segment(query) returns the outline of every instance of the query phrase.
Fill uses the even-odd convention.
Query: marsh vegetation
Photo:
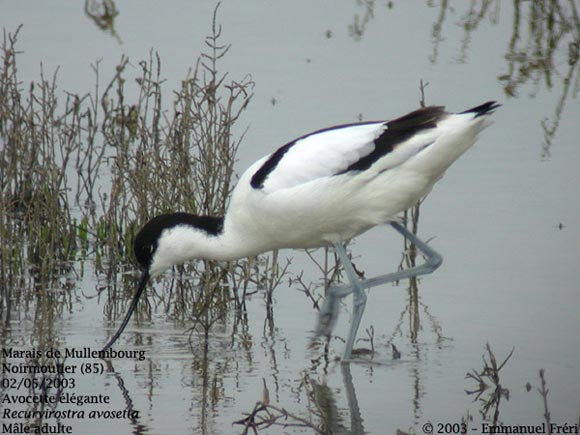
[[[123,55],[113,71],[104,71],[99,61],[92,63],[92,89],[84,93],[69,93],[59,79],[59,71],[42,71],[38,79],[25,84],[19,74],[19,37],[27,28],[4,29],[0,52],[0,335],[2,346],[60,347],[65,341],[58,321],[74,311],[83,298],[96,298],[111,327],[123,315],[137,285],[131,244],[138,228],[155,215],[177,209],[198,214],[223,215],[236,180],[235,164],[248,122],[242,117],[255,95],[252,75],[232,77],[220,67],[231,49],[214,14],[203,54],[191,60],[191,67],[176,89],[167,90],[161,53],[151,51],[148,58],[136,62]],[[328,285],[342,278],[332,251],[307,252],[314,274],[294,269],[292,260],[276,252],[231,263],[193,262],[176,268],[157,282],[146,301],[138,306],[137,320],[147,320],[158,314],[191,332],[188,353],[199,396],[194,405],[201,412],[201,433],[211,433],[211,413],[229,400],[227,374],[242,358],[251,372],[254,347],[263,352],[276,373],[279,358],[288,357],[287,345],[276,333],[275,288],[291,287],[315,313]],[[527,84],[537,90],[557,88],[560,96],[541,123],[543,135],[537,155],[549,160],[567,104],[578,96],[580,31],[577,6],[573,1],[515,2],[512,31],[505,54],[505,71],[496,78],[507,99],[518,97]],[[340,406],[337,392],[317,378],[338,371],[327,342],[316,342],[308,353],[310,370],[297,371],[292,381],[293,410],[285,405],[278,380],[263,380],[262,392],[243,406],[244,412],[226,417],[242,433],[266,432],[269,428],[311,430],[320,433],[361,433],[366,430],[349,368],[339,369],[347,406]],[[421,360],[425,334],[436,349],[445,348],[451,339],[443,332],[442,322],[421,298],[419,279],[399,284],[407,299],[390,333],[371,325],[356,343],[365,359],[388,354],[393,361],[401,358],[400,341],[407,343],[402,356]],[[482,368],[472,369],[459,389],[466,391],[465,409],[476,403],[477,418],[496,424],[509,417],[499,409],[523,391],[523,385],[514,386],[501,370],[519,357],[517,349],[497,360],[491,345],[486,345]],[[499,1],[473,2],[459,24],[465,33],[458,49],[462,63],[468,60],[470,40],[484,22],[496,23],[501,10]],[[111,0],[99,4],[86,0],[85,11],[92,21],[119,41],[123,38],[113,24],[119,12]],[[376,2],[357,2],[358,11],[348,29],[352,38],[360,41],[378,13]],[[433,22],[430,61],[437,64],[451,13],[448,2],[440,2],[437,22]],[[530,406],[542,405],[540,414],[549,425],[551,413],[547,386],[550,373],[542,371],[527,389],[535,393]],[[264,321],[259,340],[249,332],[251,298],[259,299]],[[414,416],[418,416],[425,387],[415,372],[411,402]],[[413,246],[401,245],[400,267],[413,267],[417,255]],[[420,204],[404,216],[413,233],[419,231]],[[15,336],[12,324],[33,318],[29,336]],[[120,374],[112,370],[124,398],[130,397]],[[96,284],[94,291],[80,288],[88,274]],[[152,380],[161,369],[153,363],[148,374]],[[146,432],[141,422],[132,421],[136,433]],[[467,413],[463,421],[474,426],[474,415]],[[430,99],[422,86],[418,100]],[[220,343],[212,350],[212,340]]]

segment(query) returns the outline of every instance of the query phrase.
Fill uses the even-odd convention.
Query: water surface
[[[464,391],[478,388],[465,374],[482,368],[488,342],[500,363],[514,347],[515,351],[501,373],[501,385],[511,393],[500,401],[499,421],[507,425],[544,423],[544,402],[539,392],[539,369],[544,369],[549,390],[548,403],[553,423],[578,424],[580,413],[580,298],[579,283],[580,209],[578,199],[580,148],[578,144],[578,62],[572,47],[580,40],[580,28],[569,15],[570,27],[552,52],[535,52],[530,29],[533,5],[526,1],[517,15],[511,2],[474,2],[474,12],[463,2],[299,2],[277,3],[252,1],[222,3],[218,15],[225,39],[233,44],[221,67],[235,78],[251,74],[256,85],[252,102],[236,126],[239,134],[247,129],[239,152],[237,169],[240,174],[251,162],[300,134],[334,124],[396,117],[418,106],[420,79],[429,83],[424,93],[427,104],[442,104],[458,112],[491,99],[501,103],[493,125],[482,134],[476,146],[456,163],[421,206],[419,234],[444,255],[444,265],[435,273],[420,280],[415,294],[406,282],[372,289],[359,338],[372,326],[376,351],[373,364],[355,362],[345,369],[333,359],[342,354],[343,342],[331,340],[328,359],[320,347],[308,347],[317,315],[309,298],[285,280],[274,290],[273,316],[268,316],[263,291],[249,298],[247,322],[238,325],[230,317],[212,327],[207,340],[200,334],[187,332],[193,322],[172,320],[157,297],[151,319],[132,320],[116,349],[145,350],[145,360],[115,359],[105,374],[76,374],[76,394],[109,395],[112,404],[82,406],[86,409],[139,410],[139,418],[64,420],[77,433],[240,433],[244,427],[231,425],[249,413],[268,389],[270,403],[320,426],[322,419],[311,414],[314,396],[328,414],[334,433],[423,433],[425,423],[458,423],[470,413],[475,433],[493,419],[493,410],[484,421],[480,413],[482,403]],[[4,5],[0,24],[9,32],[21,23],[19,64],[22,81],[36,80],[41,67],[51,74],[58,67],[60,89],[83,93],[95,85],[90,65],[100,58],[102,75],[110,76],[122,53],[129,55],[132,69],[154,49],[162,56],[164,89],[175,89],[202,50],[211,25],[214,3],[176,2],[169,4],[122,2],[113,32],[100,30],[81,8],[64,2],[41,3],[22,1]],[[94,274],[89,257],[73,288],[71,305],[50,326],[64,347],[100,349],[115,327],[104,314],[105,294],[95,298],[100,281]],[[390,228],[377,228],[356,240],[351,249],[357,266],[371,276],[397,268],[403,243]],[[44,324],[30,314],[12,318],[2,337],[2,348],[30,349]],[[313,282],[319,280],[319,271],[303,252],[283,252],[292,259],[291,272]],[[346,301],[336,333],[344,337],[348,329],[350,306]],[[285,433],[308,433],[312,430],[287,427]],[[401,359],[392,359],[391,343],[401,352]],[[283,433],[279,428],[264,429],[263,433]]]

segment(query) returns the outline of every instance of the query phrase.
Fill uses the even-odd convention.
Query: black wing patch
[[[385,122],[387,128],[374,142],[375,146],[374,150],[361,158],[336,175],[343,174],[350,171],[359,171],[368,169],[375,162],[392,151],[399,143],[403,142],[421,130],[436,127],[436,122],[446,115],[443,106],[431,106],[416,110],[392,121]],[[348,124],[342,125],[320,130],[298,138],[284,145],[274,152],[252,176],[250,184],[255,189],[262,189],[266,180],[292,146],[304,138],[327,131],[361,125],[378,123],[371,122]]]
[[[397,145],[405,141],[417,133],[422,130],[436,127],[437,121],[446,115],[446,113],[443,106],[431,106],[419,109],[401,117],[386,123],[387,127],[383,133],[374,141],[375,145],[375,149],[370,153],[352,164],[340,173],[345,173],[349,171],[361,171],[370,168],[375,162],[395,149]]]
[[[357,123],[345,124],[322,129],[307,134],[295,139],[276,150],[254,174],[251,179],[250,183],[253,189],[263,189],[265,181],[274,170],[287,152],[298,142],[308,137],[329,131],[360,125],[366,125],[375,123],[377,122],[364,122],[362,123]]]
[[[251,184],[252,188],[256,189],[260,189],[264,187],[264,183],[269,174],[274,170],[284,155],[298,140],[297,139],[281,147],[273,153],[270,157],[253,175],[251,180]]]

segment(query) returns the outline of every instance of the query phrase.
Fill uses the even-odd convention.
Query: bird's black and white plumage
[[[155,276],[174,265],[195,259],[231,260],[254,255],[274,249],[293,248],[298,249],[340,244],[377,225],[394,221],[398,214],[412,206],[428,193],[447,168],[473,144],[478,134],[489,122],[489,115],[499,106],[494,102],[489,102],[457,114],[447,113],[442,106],[425,107],[393,120],[342,125],[317,131],[295,139],[255,163],[243,174],[234,190],[225,217],[203,217],[179,213],[158,216],[145,225],[134,240],[136,257],[146,272],[143,288],[149,276]]]
[[[197,258],[221,260],[232,260],[279,248],[311,248],[348,240],[376,225],[388,222],[422,198],[455,160],[474,143],[477,134],[486,126],[487,115],[497,106],[491,102],[459,114],[449,114],[440,106],[422,108],[392,121],[344,125],[318,131],[296,139],[256,162],[242,175],[232,195],[225,219],[190,217],[180,214],[160,217],[147,224],[136,240],[137,252],[148,242],[143,235],[153,232],[155,247],[149,246],[150,257],[141,262],[154,277],[173,265]]]

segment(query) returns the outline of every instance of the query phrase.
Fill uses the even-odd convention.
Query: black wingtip
[[[488,114],[492,112],[496,109],[500,107],[502,105],[494,101],[488,101],[488,102],[467,110],[463,112],[460,114],[474,113],[476,118],[477,117]]]

